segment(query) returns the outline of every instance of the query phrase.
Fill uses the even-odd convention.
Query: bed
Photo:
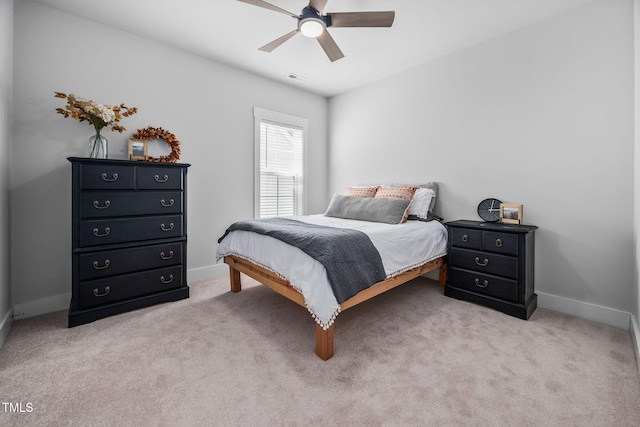
[[[447,266],[446,264],[447,236],[445,227],[438,220],[431,220],[430,213],[421,218],[411,215],[412,220],[407,220],[412,198],[401,203],[391,198],[354,196],[348,192],[344,195],[335,195],[325,214],[263,220],[241,221],[233,224],[220,239],[216,254],[217,260],[223,260],[229,266],[231,292],[241,292],[241,273],[247,275],[308,310],[316,323],[316,353],[323,361],[333,357],[334,323],[339,313],[424,274],[439,269],[439,284],[445,286]],[[280,236],[282,230],[293,226],[294,233],[301,230],[302,238],[296,235],[294,239]],[[315,252],[298,243],[312,241]],[[341,240],[344,233],[346,239],[360,238],[356,246],[349,240]],[[393,220],[385,214],[393,210]],[[325,232],[329,235],[321,238]],[[334,257],[325,259],[325,255]]]

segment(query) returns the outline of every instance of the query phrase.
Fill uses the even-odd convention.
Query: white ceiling
[[[329,0],[324,13],[396,10],[395,22],[391,28],[334,28],[329,30],[346,57],[331,64],[317,41],[298,34],[271,53],[257,51],[259,47],[295,29],[297,21],[283,14],[234,0],[110,0],[106,2],[94,0],[34,0],[39,3],[98,22],[276,80],[288,83],[317,94],[329,97],[383,78],[477,43],[487,40],[587,3],[594,0]],[[308,0],[266,0],[275,5],[298,15]],[[287,78],[292,73],[308,78],[303,82]]]

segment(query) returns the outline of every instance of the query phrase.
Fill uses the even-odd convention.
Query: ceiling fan
[[[345,56],[326,29],[330,27],[391,27],[395,17],[395,11],[373,12],[352,12],[330,13],[323,16],[322,12],[328,0],[310,0],[309,5],[302,9],[300,16],[261,0],[239,0],[239,1],[261,7],[288,15],[298,20],[296,29],[258,49],[269,53],[299,32],[308,37],[316,38],[329,58],[333,62]]]

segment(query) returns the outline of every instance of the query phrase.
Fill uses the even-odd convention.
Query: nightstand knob
[[[503,245],[503,243],[501,239],[496,239],[495,243],[497,247],[502,247]]]
[[[480,281],[478,278],[475,278],[475,282],[476,286],[480,287],[481,288],[485,288],[487,287],[489,283],[488,280],[485,279],[481,284]]]
[[[479,257],[475,257],[475,262],[478,266],[482,266],[483,267],[488,265],[489,261],[489,260],[485,258],[483,262],[481,264]]]
[[[468,235],[464,234],[462,237],[462,241],[464,242],[468,242]]]

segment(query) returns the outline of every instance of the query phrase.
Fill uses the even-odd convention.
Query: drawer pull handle
[[[160,253],[160,257],[164,260],[168,260],[174,257],[174,251],[169,251],[169,255],[165,255],[165,253],[164,251]]]
[[[475,282],[476,286],[480,287],[481,288],[485,288],[487,287],[489,283],[488,280],[485,279],[481,284],[480,281],[478,278],[475,278]]]
[[[174,226],[174,223],[170,223],[169,226],[170,227],[166,227],[164,223],[160,225],[162,230],[163,231],[167,232],[173,230]]]
[[[165,202],[165,200],[163,199],[161,199],[160,202],[163,207],[170,207],[174,205],[174,199],[170,199],[169,203]]]
[[[485,258],[483,262],[481,264],[479,257],[475,257],[475,262],[478,266],[482,266],[483,267],[488,265],[489,261],[489,260]]]
[[[161,179],[159,175],[154,175],[154,177],[155,181],[159,183],[163,183],[167,182],[169,178],[168,175],[164,175],[162,179]]]
[[[114,173],[112,174],[112,178],[107,178],[108,175],[106,173],[102,173],[101,175],[102,179],[106,182],[113,182],[117,180],[118,178],[118,173]]]
[[[497,247],[502,247],[503,245],[503,244],[502,240],[498,238],[499,239],[496,239],[495,243]]]
[[[464,242],[468,242],[469,238],[468,240],[468,234],[467,236],[466,234],[462,236],[462,241]]]
[[[101,235],[98,228],[94,228],[93,231],[94,236],[99,237],[104,237],[110,234],[110,229],[109,227],[105,227],[103,235],[102,233]]]
[[[93,203],[94,208],[97,209],[107,209],[110,205],[110,201],[105,199],[104,206],[100,206],[100,202],[96,200],[94,200]]]
[[[94,296],[99,297],[103,297],[109,294],[110,292],[110,287],[108,286],[107,285],[104,289],[104,293],[101,294],[97,288],[93,290],[93,292]]]
[[[172,282],[174,278],[173,274],[170,274],[169,277],[169,279],[165,279],[165,276],[161,276],[160,279],[163,284],[167,284]]]
[[[104,261],[104,265],[100,266],[98,261],[94,261],[93,264],[93,268],[96,270],[103,270],[109,267],[110,265],[110,261],[111,260],[107,259]]]

